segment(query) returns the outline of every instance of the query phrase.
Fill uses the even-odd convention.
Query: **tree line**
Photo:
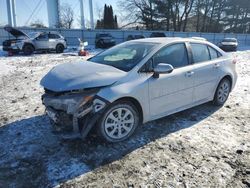
[[[118,16],[114,15],[113,11],[113,7],[110,5],[106,5],[106,3],[104,7],[103,18],[98,20],[97,19],[96,28],[97,29],[118,29],[118,26],[117,17]]]
[[[250,0],[120,0],[119,4],[122,4],[122,9],[127,12],[126,19],[130,22],[123,27],[133,27],[150,30],[184,31],[205,32],[225,32],[246,33],[250,33]]]

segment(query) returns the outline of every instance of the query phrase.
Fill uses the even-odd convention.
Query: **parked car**
[[[222,50],[227,51],[237,51],[238,43],[237,39],[235,38],[224,38],[218,45]]]
[[[84,62],[78,63],[68,63],[59,65],[55,67],[41,80],[41,85],[45,88],[45,93],[42,97],[42,101],[46,108],[47,114],[53,121],[56,127],[64,130],[65,126],[66,128],[76,132],[80,132],[83,139],[93,127],[104,140],[111,142],[115,142],[122,141],[131,136],[137,127],[141,124],[211,101],[216,105],[223,105],[226,101],[236,82],[237,78],[235,67],[235,61],[222,50],[208,41],[186,38],[150,38],[133,41],[128,41],[106,50]]]
[[[96,33],[95,46],[97,48],[108,48],[114,46],[116,43],[114,39],[111,34],[107,33],[98,33],[97,35]]]
[[[12,27],[5,27],[4,29],[16,38],[14,39],[10,39],[3,42],[3,50],[5,51],[9,51],[19,53],[17,52],[22,52],[27,55],[31,54],[35,51],[43,50],[50,51],[55,51],[58,53],[62,53],[67,46],[65,38],[61,35],[55,32],[32,32],[25,34],[27,33],[22,32],[22,31]]]
[[[153,32],[152,34],[151,32],[150,38],[159,37],[166,37],[165,33],[163,32]]]
[[[142,39],[146,37],[143,35],[128,35],[127,40],[128,42],[129,40]]]

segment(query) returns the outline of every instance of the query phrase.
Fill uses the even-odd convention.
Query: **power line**
[[[29,25],[28,24],[33,15],[36,11],[40,4],[41,4],[42,0],[40,0],[37,4],[35,8],[26,22],[25,25]]]
[[[37,20],[37,16],[41,10],[42,6],[44,5],[45,1],[43,0],[43,1],[40,5],[40,6],[37,11],[38,12],[34,15],[35,16],[31,19],[34,20],[33,18],[36,18]]]
[[[24,5],[25,3],[25,7],[27,7],[31,12],[32,10],[28,4],[27,4],[25,0],[23,0]]]

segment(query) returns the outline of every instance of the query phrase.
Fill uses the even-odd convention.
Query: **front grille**
[[[8,41],[4,41],[3,44],[4,47],[8,47],[11,46],[11,41],[7,40]]]

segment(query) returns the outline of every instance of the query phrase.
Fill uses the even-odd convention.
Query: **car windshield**
[[[29,38],[34,38],[38,36],[40,34],[37,32],[29,32],[28,34]]]
[[[152,47],[156,45],[156,43],[151,43],[141,42],[139,43],[126,43],[116,46],[105,51],[89,59],[88,60],[96,63],[108,65],[112,66],[123,71],[127,72],[134,68],[150,51]]]
[[[237,42],[237,40],[235,39],[223,39],[223,42]]]

